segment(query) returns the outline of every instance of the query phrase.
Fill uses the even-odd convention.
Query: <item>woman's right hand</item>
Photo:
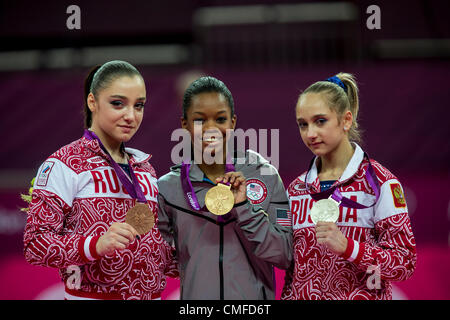
[[[231,190],[234,196],[234,204],[240,203],[247,200],[247,196],[246,179],[242,172],[229,172],[224,174],[224,176],[216,178],[216,183],[221,183],[226,184],[229,182],[231,186]]]
[[[130,225],[125,223],[114,222],[110,227],[105,234],[101,236],[98,240],[96,244],[96,250],[98,255],[103,256],[112,254],[116,250],[122,250],[127,248],[135,239],[138,234],[136,230]]]

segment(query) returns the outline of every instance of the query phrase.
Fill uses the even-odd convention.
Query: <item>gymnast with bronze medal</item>
[[[92,69],[85,82],[85,131],[81,138],[61,148],[49,157],[39,168],[34,184],[24,235],[25,258],[29,263],[58,269],[65,286],[64,299],[84,300],[101,299],[133,299],[150,300],[159,299],[166,284],[166,275],[177,277],[178,271],[173,255],[175,249],[162,239],[156,226],[158,206],[157,201],[157,179],[155,171],[149,162],[150,156],[142,151],[124,146],[135,134],[142,123],[147,94],[144,79],[135,67],[124,61],[111,61]]]

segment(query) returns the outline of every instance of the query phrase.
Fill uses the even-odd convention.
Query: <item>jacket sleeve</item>
[[[166,203],[164,197],[160,194],[158,194],[158,228],[163,238],[167,243],[168,260],[169,262],[166,267],[165,274],[170,277],[175,278],[179,278],[178,262],[174,238],[174,234],[172,220],[170,212],[167,208]]]
[[[295,265],[293,260],[289,268],[285,271],[284,285],[282,289],[280,300],[296,300],[293,291],[292,284],[294,280],[294,275],[293,277]]]
[[[361,242],[348,238],[348,246],[342,257],[356,264],[361,269],[368,273],[372,270],[378,273],[382,280],[397,281],[407,280],[414,272],[416,264],[416,246],[407,209],[406,203],[401,186],[397,179],[393,179],[384,183],[381,187],[380,197],[375,207],[375,226],[377,238],[375,243]]]
[[[174,246],[175,244],[174,237],[174,233],[172,219],[170,212],[167,208],[166,202],[163,196],[159,192],[158,197],[158,228],[163,238],[169,245]]]
[[[292,227],[282,225],[277,223],[277,212],[281,212],[288,214],[289,208],[289,204],[282,181],[276,171],[270,178],[273,182],[268,191],[269,205],[265,211],[260,205],[254,205],[249,201],[244,202],[236,205],[234,209],[236,218],[236,230],[244,244],[254,255],[263,260],[272,264],[281,269],[287,269],[290,265],[293,256],[292,243]]]
[[[71,211],[71,202],[76,191],[76,175],[64,164],[55,159],[45,161],[40,167],[35,183],[31,202],[29,206],[24,234],[24,256],[29,263],[37,265],[59,268],[65,268],[71,265],[81,265],[100,258],[94,249],[99,236],[84,236],[80,234],[64,234],[64,227],[65,221]]]

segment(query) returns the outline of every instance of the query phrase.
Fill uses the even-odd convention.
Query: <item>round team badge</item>
[[[246,181],[247,185],[247,197],[252,203],[253,204],[258,204],[263,202],[267,197],[267,188],[264,183],[260,180],[256,179],[250,179]]]

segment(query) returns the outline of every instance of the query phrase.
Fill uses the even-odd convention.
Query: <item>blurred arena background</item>
[[[307,167],[312,155],[301,142],[294,116],[294,108],[298,94],[311,83],[343,71],[356,74],[360,87],[360,125],[363,130],[363,145],[370,155],[391,170],[403,183],[417,245],[418,257],[416,272],[409,281],[394,283],[394,299],[450,299],[450,190],[449,186],[450,152],[450,88],[449,84],[450,50],[450,4],[449,0],[349,1],[225,1],[217,0],[175,1],[47,1],[0,1],[0,130],[1,134],[0,185],[0,299],[62,299],[63,289],[57,270],[29,265],[24,261],[22,237],[26,215],[18,210],[25,205],[18,194],[26,193],[39,165],[53,152],[82,135],[83,81],[89,69],[108,60],[121,59],[136,65],[146,79],[148,100],[142,128],[128,145],[153,154],[152,163],[160,176],[173,164],[170,157],[171,148],[177,143],[170,140],[171,134],[180,124],[182,93],[188,82],[203,74],[213,75],[226,83],[234,96],[238,118],[237,127],[244,129],[280,129],[279,170],[286,186]],[[178,297],[178,282],[170,280],[163,297],[170,300]],[[376,4],[380,10],[380,29],[373,29],[373,12],[367,9]],[[73,12],[67,9],[72,5],[79,7],[79,29],[74,29]],[[277,271],[277,298],[283,284],[283,271]]]

